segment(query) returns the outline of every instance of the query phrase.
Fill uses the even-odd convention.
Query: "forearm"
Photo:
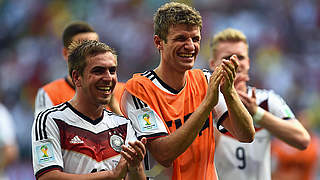
[[[54,170],[44,174],[38,178],[40,179],[38,180],[75,180],[73,179],[82,180],[119,180],[124,178],[120,176],[119,175],[112,171],[104,171],[92,173],[84,174],[73,174],[62,172],[58,170]]]
[[[133,170],[128,169],[130,170],[129,171],[126,177],[126,180],[145,180],[146,178],[145,174],[144,173],[144,169],[142,163],[140,163],[139,167],[138,167]]]
[[[243,142],[252,142],[254,138],[255,131],[254,129],[252,117],[243,104],[235,90],[230,93],[226,95],[224,93],[224,97],[228,108],[229,122],[224,122],[224,127],[236,138],[240,141]]]
[[[262,127],[266,129],[270,132],[276,137],[290,145],[301,150],[306,149],[310,141],[310,136],[306,129],[301,125],[299,121],[295,119],[289,120],[283,120],[266,111],[265,112],[262,118],[259,122],[258,124]]]
[[[166,167],[169,167],[177,157],[181,155],[192,143],[198,135],[209,115],[213,106],[212,104],[204,100],[196,110],[181,127],[168,136],[159,138],[154,140],[151,143],[147,143],[147,147],[160,164]]]

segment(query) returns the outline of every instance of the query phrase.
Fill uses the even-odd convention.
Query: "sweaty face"
[[[223,58],[224,59],[229,59],[233,54],[237,55],[237,56],[239,60],[239,66],[237,71],[237,75],[235,81],[235,86],[237,89],[246,86],[246,82],[249,81],[249,76],[248,71],[249,73],[250,64],[248,54],[248,49],[247,45],[243,42],[239,41],[241,42],[220,42],[217,47],[215,57],[211,61],[210,66],[211,70],[212,70],[220,64],[221,64]]]
[[[117,68],[117,61],[115,56],[110,52],[105,53],[99,54],[93,57],[87,57],[87,65],[84,70],[83,75],[84,76],[80,76],[81,86],[82,87],[78,88],[82,96],[86,98],[88,102],[92,102],[93,104],[100,105],[109,104],[113,90],[117,82],[117,76],[116,72]]]
[[[182,24],[178,24],[180,25],[175,25],[170,27],[167,37],[167,41],[166,43],[162,40],[161,42],[163,46],[162,52],[162,59],[165,63],[167,65],[179,71],[185,71],[192,68],[194,65],[195,60],[199,52],[200,48],[200,41],[201,37],[200,32],[200,28],[197,26],[188,25]]]

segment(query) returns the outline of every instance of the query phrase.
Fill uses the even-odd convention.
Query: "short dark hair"
[[[182,24],[193,25],[198,26],[201,31],[202,27],[202,18],[199,12],[195,9],[185,4],[181,3],[174,2],[170,2],[163,5],[158,9],[154,16],[154,31],[155,35],[157,35],[163,40],[166,42],[169,29],[172,25]]]
[[[72,38],[76,35],[81,33],[85,33],[94,32],[95,34],[95,30],[87,23],[82,21],[76,21],[71,23],[66,26],[63,32],[62,38],[64,47],[67,48],[68,48],[72,41]]]
[[[109,46],[104,43],[100,42],[96,40],[84,40],[80,41],[73,41],[69,47],[68,46],[69,52],[68,63],[69,73],[69,74],[72,78],[72,72],[73,70],[77,70],[80,74],[82,76],[87,63],[86,62],[86,58],[89,57],[95,56],[102,53],[111,52],[117,59],[117,55],[115,50]]]

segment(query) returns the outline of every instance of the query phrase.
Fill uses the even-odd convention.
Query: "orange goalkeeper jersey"
[[[173,132],[184,124],[195,110],[200,105],[206,94],[208,85],[207,80],[204,74],[201,70],[187,70],[186,85],[178,94],[170,94],[162,90],[149,79],[141,74],[135,74],[126,84],[126,89],[128,92],[142,101],[155,111],[162,120],[169,134]],[[174,161],[172,179],[177,180],[184,180],[188,179],[197,180],[207,180],[216,179],[216,176],[214,164],[214,136],[213,131],[214,131],[212,114],[210,114],[205,124],[197,137],[188,149]]]

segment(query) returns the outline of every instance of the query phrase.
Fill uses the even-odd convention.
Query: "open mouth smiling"
[[[179,53],[178,56],[184,58],[190,58],[194,57],[195,53]]]
[[[105,86],[103,87],[97,87],[98,90],[103,91],[107,93],[111,93],[111,86]]]

